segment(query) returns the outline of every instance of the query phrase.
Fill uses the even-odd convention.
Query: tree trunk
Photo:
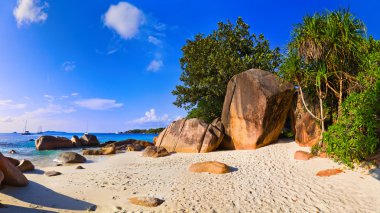
[[[320,108],[320,116],[321,132],[321,138],[319,144],[320,147],[322,144],[323,133],[325,132],[324,119],[323,101],[322,91],[320,87],[319,88],[319,92],[318,92]]]
[[[339,120],[340,117],[341,119],[342,111],[342,107],[343,91],[343,81],[342,74],[340,75],[339,84],[339,90],[338,105],[338,116],[337,120]]]

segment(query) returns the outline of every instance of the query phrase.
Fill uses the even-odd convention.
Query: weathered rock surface
[[[73,145],[73,146],[80,147],[82,146],[82,142],[78,136],[77,135],[73,135],[71,139],[71,141]]]
[[[294,159],[297,160],[308,160],[314,156],[310,153],[303,151],[296,151],[294,155]]]
[[[150,146],[146,148],[145,149],[142,154],[143,157],[152,157],[156,158],[159,157],[163,157],[169,155],[169,152],[163,147]]]
[[[73,147],[73,143],[68,139],[63,137],[45,136],[40,136],[35,142],[36,149],[39,150],[51,150],[63,148],[71,148]]]
[[[80,138],[82,146],[98,146],[100,144],[96,136],[94,135],[89,134],[85,134]]]
[[[86,158],[79,154],[74,152],[64,152],[60,154],[53,160],[59,163],[82,163],[86,162]]]
[[[61,175],[63,173],[56,171],[48,171],[44,173],[45,175],[49,177]]]
[[[129,198],[129,201],[133,204],[148,207],[156,207],[160,205],[165,201],[157,198],[151,197],[131,197],[133,198]]]
[[[160,147],[164,147],[167,151],[172,152],[180,152],[201,153],[210,152],[218,148],[224,136],[223,129],[220,119],[217,119],[212,122],[212,124],[208,124],[199,119],[194,118],[192,119],[181,119],[174,122],[169,125],[164,131],[160,133],[156,140],[156,146]]]
[[[277,76],[269,72],[257,69],[252,69],[236,75],[228,83],[226,95],[224,102],[221,120],[224,126],[226,136],[221,145],[221,148],[232,149],[255,149],[277,141],[283,127],[292,103],[294,91],[294,87],[290,83],[284,82]]]
[[[321,129],[318,123],[310,114],[305,108],[304,104],[303,104],[301,95],[297,95],[297,102],[295,110],[294,108],[295,125],[294,123],[295,135],[295,142],[301,146],[311,147],[319,142],[321,135]],[[320,116],[319,109],[319,105],[317,101],[313,101],[309,98],[308,98],[306,94],[303,94],[305,103],[310,111],[316,116]]]
[[[6,157],[14,166],[18,166],[20,163],[20,161],[16,159],[10,157]]]
[[[2,171],[0,169],[0,186],[1,184],[4,179],[4,175]]]
[[[338,174],[343,172],[342,170],[338,169],[325,169],[327,170],[322,170],[317,173],[316,175],[322,177],[326,177]]]
[[[35,168],[31,161],[27,160],[24,159],[24,161],[23,159],[17,167],[21,172],[32,171],[35,169]]]
[[[7,152],[10,154],[14,154],[18,153],[14,150],[11,150]]]
[[[205,162],[195,163],[190,166],[189,169],[190,172],[194,172],[198,173],[205,172],[216,174],[224,174],[230,172],[230,167],[225,164],[220,162],[214,161],[207,161]]]
[[[90,150],[83,150],[83,155],[104,155],[115,154],[116,152],[116,148],[114,144],[111,144],[105,147],[100,148],[102,149]]]
[[[15,166],[6,158],[0,153],[0,171],[2,171],[4,178],[2,182],[2,184],[19,187],[24,186],[25,186],[28,184],[28,180],[27,179],[17,167]]]
[[[94,150],[92,149],[88,150],[87,149],[83,150],[82,154],[85,155],[102,155],[102,151],[99,149]]]
[[[146,148],[138,144],[128,144],[126,147],[126,151],[141,151],[145,149]]]
[[[76,167],[76,169],[85,169],[85,168],[79,165],[79,166]]]

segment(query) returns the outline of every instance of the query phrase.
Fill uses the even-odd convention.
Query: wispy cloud
[[[148,36],[148,42],[153,44],[157,46],[161,46],[162,45],[162,41],[156,37],[152,36]]]
[[[0,110],[7,110],[18,109],[22,109],[26,108],[27,105],[22,103],[17,104],[12,100],[8,99],[6,100],[0,100]]]
[[[76,66],[76,62],[72,61],[67,61],[63,63],[61,67],[62,67],[62,69],[66,72],[70,72],[75,70]]]
[[[152,71],[155,72],[159,70],[160,70],[163,65],[163,62],[164,61],[155,59],[151,61],[147,68],[148,71]]]
[[[42,3],[38,0],[18,0],[17,4],[13,11],[13,14],[17,22],[17,24],[20,28],[23,24],[27,24],[43,22],[48,18],[48,13],[47,15],[46,10],[48,7],[47,1]]]
[[[53,102],[55,99],[55,97],[51,95],[45,94],[44,97],[48,102]]]
[[[7,117],[1,118],[0,117],[0,122],[6,123],[10,123],[14,121],[14,119],[12,117],[8,116]]]
[[[116,100],[110,99],[94,98],[90,98],[92,99],[84,99],[74,102],[74,104],[80,107],[93,110],[106,110],[114,108],[119,108],[123,106],[123,104],[122,103],[118,103]]]
[[[80,94],[76,92],[73,93],[71,93],[71,96],[78,96]]]
[[[126,39],[130,39],[134,37],[138,32],[140,27],[144,22],[144,16],[143,12],[133,5],[129,3],[125,2],[120,2],[116,5],[111,5],[107,11],[104,16],[104,23],[107,27],[116,31],[122,38]]]

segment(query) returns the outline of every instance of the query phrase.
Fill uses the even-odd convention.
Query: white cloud
[[[62,64],[62,69],[67,72],[74,71],[76,67],[76,63],[73,61],[67,61]]]
[[[159,39],[153,36],[148,36],[148,42],[149,42],[157,46],[160,46],[162,43],[163,42]]]
[[[157,116],[154,108],[151,109],[145,113],[145,116],[134,120],[133,123],[142,124],[146,123],[163,122],[169,121],[169,116],[166,114],[160,117]]]
[[[4,110],[19,109],[24,109],[26,106],[26,104],[16,104],[11,100],[7,99],[9,100],[0,100],[0,110]]]
[[[9,117],[2,118],[1,117],[0,122],[7,123],[13,122],[14,120],[12,117],[8,116]]]
[[[116,5],[111,5],[107,11],[104,16],[104,23],[107,27],[116,31],[122,38],[126,39],[130,39],[134,37],[138,32],[140,27],[144,22],[144,16],[143,12],[133,5],[129,3],[125,2],[120,2]]]
[[[47,99],[48,102],[53,102],[55,98],[55,97],[47,94],[43,96],[45,97],[43,98]]]
[[[71,113],[77,111],[72,107],[64,107],[60,105],[56,104],[49,104],[45,107],[41,107],[36,109],[32,111],[27,112],[23,115],[19,117],[22,118],[32,118],[50,115],[57,114],[67,113]]]
[[[147,68],[148,71],[152,71],[154,72],[159,70],[163,65],[163,62],[164,61],[155,59],[151,61]]]
[[[23,24],[28,24],[42,22],[46,21],[48,15],[46,12],[46,10],[48,6],[47,2],[42,3],[41,4],[39,0],[18,0],[17,4],[13,11],[13,14],[17,22],[17,24],[20,28]]]
[[[70,94],[72,95],[70,96],[78,96],[80,94],[75,92]]]
[[[83,108],[85,108],[93,110],[106,110],[114,108],[119,108],[123,106],[123,104],[121,103],[117,103],[117,101],[116,100],[108,99],[97,98],[94,98],[90,99],[85,99],[74,102],[74,104]]]

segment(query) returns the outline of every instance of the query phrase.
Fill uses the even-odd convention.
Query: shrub
[[[351,167],[353,167],[353,163],[357,163],[364,160],[369,156],[375,153],[376,150],[379,145],[379,139],[376,132],[379,124],[376,117],[379,112],[379,100],[380,82],[379,79],[374,86],[360,93],[351,93],[343,103],[342,108],[343,109],[341,118],[334,124],[329,127],[327,132],[324,133],[323,138],[326,148],[326,152],[331,155],[336,159],[341,161]]]

